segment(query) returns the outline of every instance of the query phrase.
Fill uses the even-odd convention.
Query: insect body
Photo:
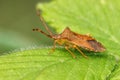
[[[73,52],[70,51],[70,48],[74,48],[78,50],[86,59],[87,57],[79,48],[79,47],[85,49],[89,51],[100,52],[101,52],[105,51],[105,47],[99,42],[95,40],[92,36],[88,35],[84,35],[76,33],[72,31],[71,31],[69,27],[66,27],[64,31],[60,34],[53,34],[48,28],[42,16],[40,15],[39,14],[40,18],[40,19],[43,25],[49,33],[49,34],[46,33],[39,29],[33,29],[33,31],[37,31],[40,32],[45,35],[53,39],[54,39],[54,45],[52,49],[54,52],[56,45],[56,43],[65,47],[66,50],[71,54],[73,58],[75,58],[75,54],[74,56]]]

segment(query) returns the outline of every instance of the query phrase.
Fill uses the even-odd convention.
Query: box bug
[[[72,53],[74,52],[71,52],[70,48],[74,48],[79,51],[82,55],[83,56],[86,58],[88,57],[79,49],[82,48],[89,51],[97,52],[101,52],[105,51],[105,47],[99,42],[94,38],[91,36],[87,34],[87,35],[80,34],[72,31],[70,31],[72,30],[68,27],[67,26],[61,34],[53,34],[49,29],[46,23],[45,22],[44,18],[39,14],[41,13],[38,13],[43,26],[44,26],[47,31],[49,34],[48,34],[40,29],[36,28],[38,29],[33,29],[33,31],[37,31],[47,36],[48,37],[53,39],[54,40],[54,44],[52,50],[53,51],[54,51],[56,47],[56,43],[60,45],[65,47],[65,48],[72,56],[73,58],[77,57]]]

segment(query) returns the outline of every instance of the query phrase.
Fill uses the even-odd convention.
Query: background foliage
[[[0,54],[7,53],[14,50],[19,50],[21,48],[29,48],[36,47],[41,45],[44,46],[51,45],[50,40],[47,38],[38,33],[38,34],[35,33],[31,30],[34,28],[39,27],[43,29],[44,31],[46,29],[42,28],[40,21],[39,20],[38,16],[36,16],[36,11],[35,7],[38,2],[45,3],[45,2],[49,2],[49,0],[42,0],[26,1],[22,0],[18,1],[14,0],[10,1],[9,0],[5,1],[6,0],[0,0]],[[41,35],[42,37],[42,38],[40,37]]]

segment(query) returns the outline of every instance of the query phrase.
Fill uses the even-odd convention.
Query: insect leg
[[[56,47],[56,41],[55,39],[52,50],[54,51]]]
[[[76,57],[69,49],[68,46],[65,46],[65,49],[71,54],[73,58],[77,58]]]
[[[79,51],[82,55],[83,57],[88,58],[76,45],[72,46]]]
[[[54,52],[56,47],[56,41],[55,39],[53,46],[53,47],[49,53],[49,54]]]

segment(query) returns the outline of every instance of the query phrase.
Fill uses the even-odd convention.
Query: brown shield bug
[[[48,34],[44,32],[40,29],[36,28],[38,29],[33,29],[33,31],[37,31],[47,36],[48,37],[53,39],[54,41],[54,45],[52,49],[52,51],[54,51],[56,47],[56,43],[60,45],[65,47],[65,48],[72,56],[73,58],[77,57],[73,54],[74,53],[70,51],[70,48],[74,48],[80,52],[86,59],[88,57],[79,49],[82,48],[89,51],[97,52],[101,52],[105,51],[105,47],[99,42],[94,38],[93,37],[89,35],[85,35],[81,34],[71,31],[72,30],[68,27],[67,26],[61,34],[53,34],[48,28],[48,27],[45,22],[44,19],[40,14],[41,13],[38,13],[43,26],[44,26],[47,31],[49,34]]]

